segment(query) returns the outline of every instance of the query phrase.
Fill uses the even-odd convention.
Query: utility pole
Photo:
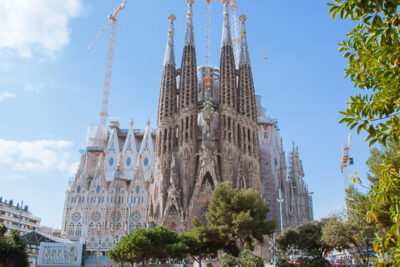
[[[129,209],[128,213],[129,211],[128,218],[128,231],[127,235],[128,234],[130,233],[131,217],[131,212],[132,200],[132,196],[129,203]]]
[[[281,189],[279,186],[278,190],[279,194],[279,198],[276,200],[279,202],[280,218],[280,230],[282,234],[283,231],[283,222],[282,207],[282,203],[284,200],[282,198],[281,193]]]
[[[20,211],[19,214],[18,229],[18,234],[20,231],[21,222],[22,218],[22,215],[23,201],[21,201]]]
[[[314,214],[313,201],[313,197],[312,197],[314,193],[315,192],[311,192],[307,193],[309,194],[310,201],[311,211],[311,219],[314,220]]]

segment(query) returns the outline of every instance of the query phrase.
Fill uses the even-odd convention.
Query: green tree
[[[379,264],[383,265],[389,263],[400,265],[400,176],[399,172],[400,164],[400,144],[392,142],[388,142],[385,148],[380,150],[376,148],[371,149],[371,154],[367,162],[370,169],[368,177],[372,185],[369,194],[369,198],[371,201],[371,207],[367,213],[370,220],[375,223],[378,229],[374,244],[374,249],[376,253]]]
[[[263,267],[264,265],[263,261],[262,260],[259,256],[254,255],[251,250],[246,249],[239,253],[239,266],[242,267]]]
[[[187,248],[182,250],[182,254],[190,255],[199,265],[201,267],[201,259],[210,255],[216,254],[221,245],[220,239],[218,231],[214,230],[208,226],[204,226],[197,218],[192,219],[192,224],[194,228],[190,231],[181,233],[178,237],[179,241],[182,245],[181,248]]]
[[[288,255],[293,255],[299,248],[297,240],[299,239],[299,232],[294,229],[290,228],[288,228],[284,230],[284,232],[277,238],[276,242],[279,248],[279,250],[281,250],[283,254]]]
[[[158,260],[163,261],[168,258],[182,255],[181,249],[179,249],[177,234],[171,231],[166,227],[159,226],[151,229],[138,229],[130,233],[119,242],[116,247],[108,252],[108,257],[118,263],[138,263],[142,262],[144,266],[148,266],[149,260]]]
[[[370,156],[367,161],[367,164],[369,168],[368,179],[371,184],[370,199],[372,204],[369,210],[371,210],[373,204],[374,215],[377,218],[372,220],[376,221],[377,227],[380,231],[384,231],[385,229],[389,229],[395,224],[391,219],[390,205],[396,205],[396,202],[389,202],[387,198],[386,203],[374,201],[374,196],[377,193],[375,189],[382,189],[379,185],[385,186],[380,181],[380,177],[382,176],[382,172],[386,172],[389,168],[393,169],[398,170],[400,169],[400,144],[392,142],[388,142],[384,149],[372,148],[370,152]],[[399,186],[399,183],[396,183],[395,177],[388,177],[388,182],[392,183]]]
[[[341,112],[344,117],[342,121],[352,128],[357,127],[359,132],[364,129],[368,134],[367,140],[371,140],[371,145],[377,141],[383,144],[388,140],[399,142],[400,124],[399,114],[400,108],[400,46],[399,30],[400,20],[398,9],[400,2],[396,0],[334,0],[334,3],[327,5],[331,6],[330,15],[334,18],[338,16],[343,19],[350,19],[358,23],[347,35],[348,39],[341,42],[339,51],[343,52],[349,64],[345,74],[362,92],[350,98],[346,111]]]
[[[237,264],[236,260],[234,256],[228,253],[223,253],[220,258],[219,261],[219,267],[236,267],[237,265]]]
[[[400,135],[400,39],[400,17],[399,13],[400,1],[396,0],[334,0],[334,3],[328,4],[331,8],[330,13],[333,18],[339,15],[343,19],[349,19],[358,23],[347,35],[347,39],[340,44],[340,50],[348,60],[349,64],[345,74],[362,92],[350,98],[346,111],[342,112],[344,118],[340,121],[347,124],[352,129],[357,127],[358,133],[363,130],[368,134],[366,139],[370,141],[370,146],[376,142],[386,146],[388,141],[399,144]],[[387,159],[381,166],[377,166],[376,182],[372,185],[369,196],[372,201],[371,209],[368,213],[369,218],[382,226],[375,239],[374,247],[378,260],[378,265],[382,266],[390,261],[396,265],[400,265],[400,177],[399,170],[391,160]],[[381,210],[386,210],[386,217],[390,218],[390,223],[380,221],[385,214],[378,214]]]
[[[300,249],[307,252],[313,256],[315,255],[321,258],[327,253],[334,249],[328,244],[322,240],[322,230],[327,221],[324,218],[320,221],[314,221],[306,223],[297,227],[297,231],[299,232],[299,236],[298,243]]]
[[[320,221],[316,221],[308,222],[295,228],[284,231],[277,239],[277,243],[280,249],[284,253],[289,253],[293,254],[297,250],[302,252],[317,259],[317,258],[322,259],[325,254],[332,251],[332,247],[322,239],[322,230],[327,221],[325,218]]]
[[[323,240],[337,250],[352,249],[353,254],[353,258],[357,259],[362,266],[369,266],[369,261],[370,257],[368,252],[368,248],[374,238],[376,231],[376,224],[367,220],[366,214],[371,208],[372,204],[368,196],[357,191],[354,186],[350,186],[346,191],[346,203],[347,208],[345,216],[337,216],[329,218],[323,228]]]
[[[28,256],[26,252],[26,245],[23,239],[22,240],[17,231],[11,231],[11,236],[7,237],[5,236],[7,229],[4,225],[0,225],[0,267],[23,267],[28,266]]]
[[[290,259],[281,257],[281,258],[278,259],[277,263],[277,267],[297,267],[298,265],[290,263]]]
[[[230,182],[219,184],[213,193],[208,209],[207,219],[210,228],[215,229],[223,238],[223,248],[228,252],[236,256],[246,243],[252,249],[255,241],[264,242],[264,236],[272,234],[275,227],[274,222],[267,220],[267,214],[269,210],[267,205],[257,192],[251,189],[241,190],[233,188]]]
[[[323,233],[322,240],[339,251],[346,249],[352,249],[353,258],[357,260],[363,266],[369,266],[369,258],[368,248],[374,237],[376,232],[376,225],[367,221],[366,214],[371,204],[367,196],[360,193],[352,186],[347,191],[346,199],[347,205],[347,211],[346,218],[339,216],[335,216],[326,219],[326,222],[323,228]]]

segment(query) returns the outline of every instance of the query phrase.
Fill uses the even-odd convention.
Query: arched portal
[[[210,188],[213,192],[215,186],[213,181],[212,177],[208,171],[203,178],[201,186],[201,191],[204,191]]]

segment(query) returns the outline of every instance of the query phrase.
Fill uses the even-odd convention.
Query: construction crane
[[[92,49],[92,48],[105,31],[111,25],[107,59],[105,77],[102,104],[100,115],[100,122],[101,126],[106,127],[108,115],[108,109],[109,97],[111,81],[112,68],[115,44],[117,23],[117,17],[120,12],[126,7],[126,2],[127,1],[123,0],[120,5],[114,8],[114,12],[108,16],[108,20],[106,24],[103,28],[97,35],[88,48],[88,51]]]
[[[230,4],[232,12],[231,19],[231,23],[233,27],[233,39],[232,39],[234,46],[234,52],[236,65],[238,66],[239,58],[239,46],[240,42],[239,37],[239,29],[237,11],[238,7],[237,2],[237,0],[230,0]],[[211,23],[210,16],[210,2],[219,2],[224,3],[225,0],[206,0],[207,6],[207,27],[206,25],[207,33],[207,49],[206,56],[208,61],[209,59],[209,51],[210,47],[209,43],[210,43],[209,39],[210,33],[210,21]]]
[[[234,45],[235,59],[236,64],[238,67],[239,61],[239,28],[238,23],[237,8],[238,8],[236,0],[231,0],[231,8],[232,12],[231,21],[233,28],[233,40],[232,40]]]
[[[352,157],[349,156],[350,143],[351,139],[351,134],[349,133],[347,137],[346,145],[342,148],[342,153],[341,168],[341,172],[343,175],[345,189],[347,189],[349,185],[348,167],[349,165],[353,165],[354,161]]]
[[[210,37],[211,27],[210,29],[211,23],[211,0],[206,0],[207,6],[206,26],[206,65],[209,66],[210,66]]]

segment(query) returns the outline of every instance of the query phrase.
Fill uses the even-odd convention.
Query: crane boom
[[[349,152],[350,148],[351,134],[349,133],[347,137],[346,144],[347,145],[343,147],[342,157],[341,164],[341,171],[343,175],[345,189],[347,189],[349,184],[349,179],[347,169],[349,161]],[[351,166],[351,163],[350,164]]]
[[[88,48],[90,50],[108,27],[111,24],[110,35],[107,57],[106,66],[103,95],[102,104],[100,115],[100,122],[101,126],[105,127],[107,123],[108,113],[109,96],[110,92],[111,78],[113,61],[115,44],[116,37],[117,19],[118,14],[124,9],[127,1],[123,0],[120,5],[114,8],[114,12],[108,16],[108,20],[106,24],[103,28],[97,35]]]

